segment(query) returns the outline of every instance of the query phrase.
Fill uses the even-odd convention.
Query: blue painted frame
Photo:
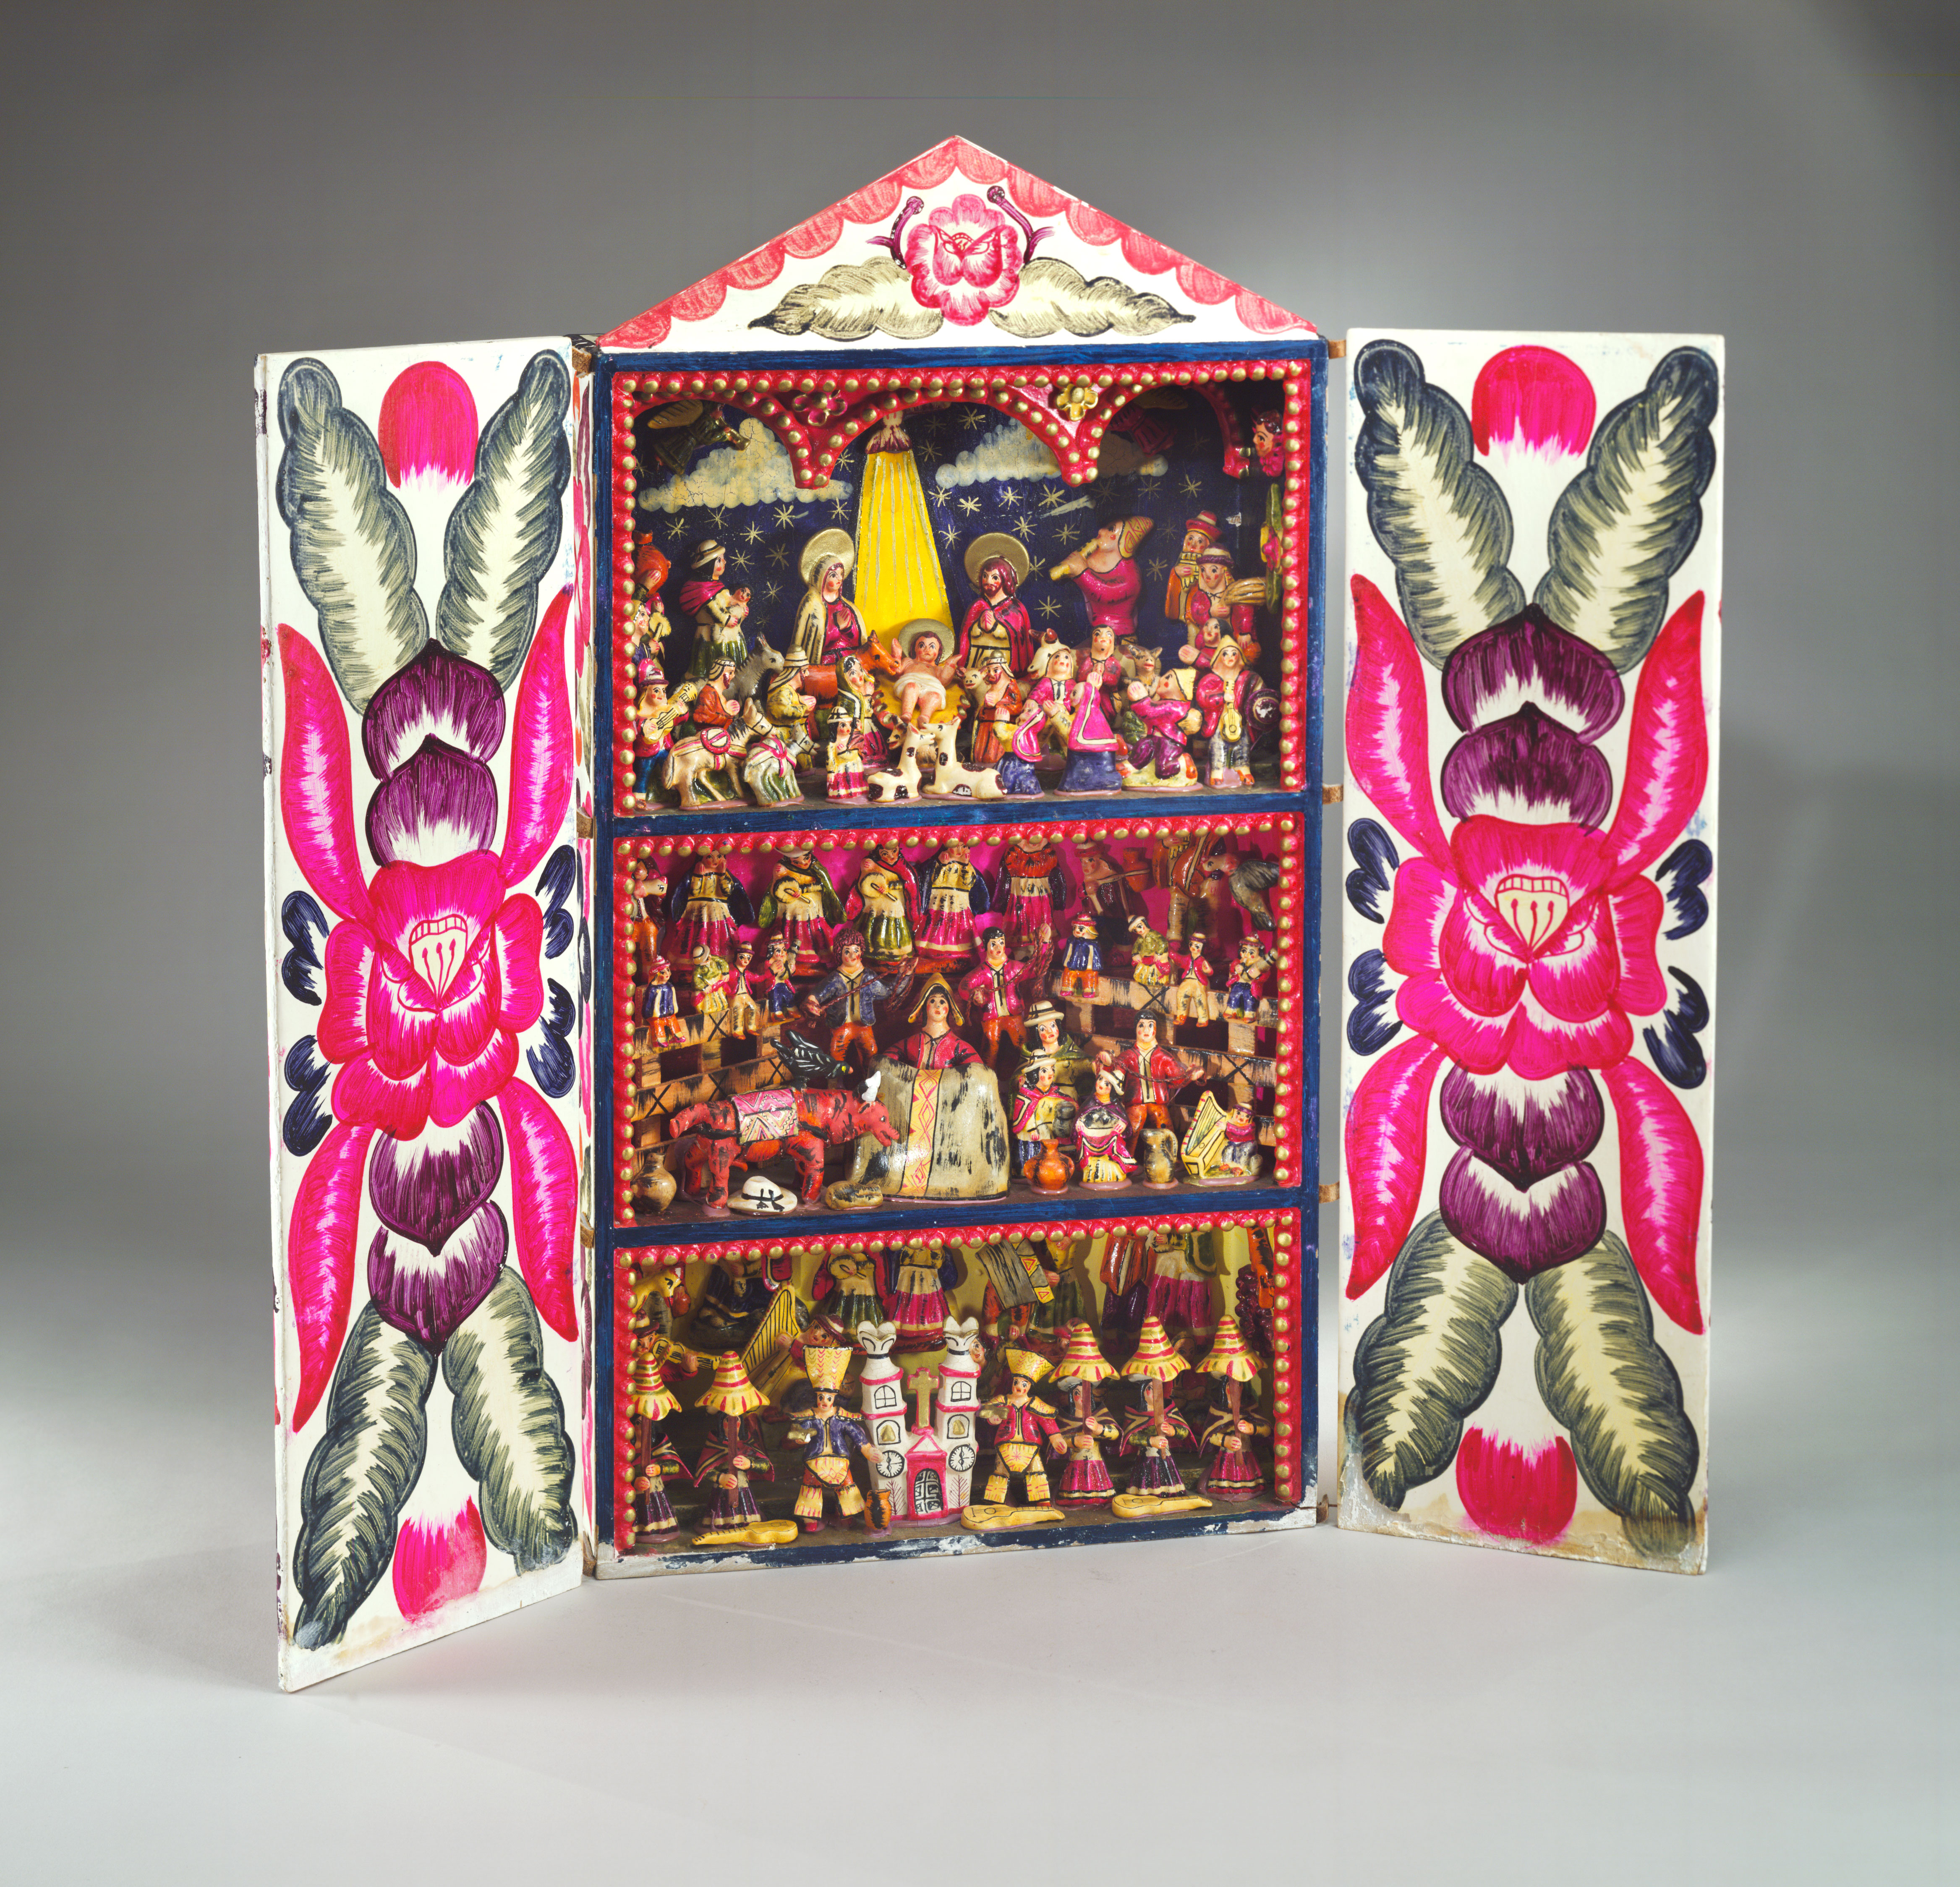
[[[759,808],[708,822],[677,810],[617,817],[612,739],[612,382],[616,374],[837,367],[837,353],[598,352],[594,355],[594,570],[596,966],[601,966],[589,1014],[599,1035],[594,1044],[594,1160],[604,1162],[593,1189],[595,1229],[593,1328],[595,1536],[602,1543],[612,1539],[614,1255],[618,1250],[755,1239],[748,1222],[696,1221],[618,1228],[612,1222],[614,840],[638,836],[839,828],[897,829],[1007,823],[1068,825],[1141,813],[1135,798]],[[1303,1499],[1290,1513],[1311,1509],[1318,1498],[1318,1211],[1321,913],[1328,348],[1317,336],[1283,343],[1153,346],[1151,359],[1298,361],[1308,364],[1309,431],[1303,790],[1204,794],[1201,805],[1151,807],[1152,816],[1302,814],[1300,1185],[1240,1189],[1183,1202],[1188,1211],[1299,1212],[1299,1340],[1292,1417],[1300,1440]],[[665,1554],[635,1573],[703,1569],[724,1560],[779,1565],[908,1557],[949,1550],[999,1550],[1201,1535],[1287,1520],[1264,1502],[1248,1514],[1204,1512],[1131,1523],[1054,1526],[996,1536],[869,1539],[784,1548],[759,1555],[735,1550]],[[851,352],[852,368],[873,370],[1109,362],[1109,348],[1058,348],[1050,350],[966,348]],[[971,1205],[935,1202],[931,1219],[945,1227],[1083,1219],[1083,1201],[1041,1201],[1019,1196]],[[851,1229],[873,1236],[921,1220],[919,1207],[850,1214]],[[1165,1208],[1140,1195],[1133,1216],[1160,1216]],[[1132,1217],[1112,1202],[1092,1216]],[[808,1217],[812,1236],[837,1229]]]

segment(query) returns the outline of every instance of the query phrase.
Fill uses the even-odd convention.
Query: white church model
[[[894,1519],[933,1524],[952,1519],[967,1505],[975,1460],[979,1343],[977,1319],[947,1318],[945,1356],[937,1376],[920,1379],[918,1422],[908,1425],[902,1373],[892,1354],[898,1334],[894,1323],[860,1324],[857,1339],[867,1358],[861,1379],[861,1408],[866,1427],[881,1456],[877,1471]]]

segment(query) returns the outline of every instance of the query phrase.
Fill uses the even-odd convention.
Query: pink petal
[[[1482,1016],[1507,1017],[1525,988],[1527,970],[1510,931],[1480,901],[1460,896],[1446,917],[1438,949],[1441,966],[1449,988],[1468,1009]]]
[[[1675,838],[1702,801],[1709,765],[1707,720],[1701,692],[1699,648],[1704,597],[1698,590],[1678,608],[1659,633],[1641,667],[1630,723],[1623,791],[1607,845],[1619,878],[1643,870]]]
[[[445,1526],[409,1521],[400,1529],[392,1563],[392,1580],[397,1606],[404,1618],[417,1620],[453,1600],[473,1595],[481,1586],[487,1566],[487,1541],[475,1501],[469,1498],[453,1521]]]
[[[445,999],[434,1039],[434,1047],[450,1063],[467,1063],[479,1055],[498,1022],[501,994],[493,931],[485,936]]]
[[[1575,823],[1531,824],[1480,815],[1460,821],[1451,836],[1452,856],[1458,882],[1500,911],[1500,886],[1513,874],[1556,877],[1564,884],[1569,905],[1575,906],[1604,885],[1608,877],[1606,843],[1599,832]]]
[[[542,913],[533,898],[519,893],[507,899],[492,921],[492,944],[501,984],[501,999],[498,1019],[504,1027],[520,1033],[536,1022],[543,1010],[544,992],[541,969]]]
[[[426,361],[410,366],[397,376],[383,396],[377,420],[377,439],[390,482],[399,487],[406,477],[431,469],[452,483],[465,481],[473,475],[479,432],[477,412],[468,385],[453,369],[440,361]]]
[[[1489,1074],[1505,1064],[1513,1026],[1512,1015],[1494,1018],[1472,1013],[1448,989],[1439,975],[1412,976],[1402,984],[1396,997],[1397,1013],[1411,1028],[1440,1043],[1454,1061],[1474,1073]]]
[[[1395,880],[1392,901],[1383,934],[1383,954],[1389,966],[1403,975],[1434,971],[1440,965],[1440,942],[1448,915],[1460,894],[1454,880],[1423,858],[1410,858],[1399,867]]]
[[[290,1425],[295,1433],[306,1425],[329,1381],[345,1335],[350,1306],[355,1251],[364,1176],[374,1128],[342,1122],[332,1127],[310,1163],[296,1192],[289,1229],[287,1268],[288,1290],[300,1349],[301,1379]]]
[[[441,1127],[451,1128],[460,1123],[476,1105],[498,1094],[515,1071],[519,1060],[516,1037],[501,1028],[493,1029],[479,1053],[466,1060],[453,1062],[438,1052],[431,1058],[429,1115]]]
[[[573,763],[572,726],[565,679],[564,634],[571,591],[566,588],[549,606],[536,633],[520,683],[513,719],[508,818],[502,855],[502,881],[508,886],[527,878],[559,835],[570,798]]]
[[[372,889],[372,928],[377,942],[392,947],[406,963],[412,962],[414,940],[418,928],[456,916],[463,919],[465,940],[453,962],[457,972],[504,899],[505,889],[500,861],[487,851],[480,851],[433,867],[405,861],[386,866],[376,874]]]
[[[412,1139],[421,1133],[429,1116],[431,1084],[429,1069],[425,1064],[406,1079],[393,1079],[380,1071],[371,1056],[364,1055],[348,1064],[334,1084],[332,1109],[338,1119],[380,1128],[399,1139]]]
[[[1617,1001],[1627,1011],[1643,1015],[1657,1013],[1666,1007],[1671,993],[1656,957],[1656,944],[1666,902],[1659,887],[1650,880],[1638,877],[1611,892],[1607,899],[1621,963]]]
[[[1514,442],[1528,449],[1570,457],[1586,450],[1597,410],[1594,390],[1584,371],[1567,357],[1546,347],[1522,345],[1502,350],[1483,364],[1473,387],[1472,419],[1476,449],[1481,455]]]
[[[1428,705],[1423,666],[1410,633],[1381,592],[1364,577],[1356,576],[1351,584],[1357,614],[1357,656],[1348,692],[1345,735],[1349,770],[1356,783],[1404,836],[1440,867],[1450,864],[1449,851],[1436,810],[1428,763]]]
[[[1434,1042],[1418,1037],[1388,1051],[1366,1071],[1349,1106],[1345,1131],[1345,1146],[1355,1230],[1355,1250],[1346,1290],[1351,1300],[1363,1295],[1392,1264],[1413,1223],[1424,1177],[1430,1094],[1444,1052]]]
[[[1601,1071],[1614,1106],[1619,1139],[1621,1202],[1631,1255],[1647,1289],[1663,1313],[1684,1329],[1699,1335],[1705,1328],[1698,1297],[1696,1262],[1704,1172],[1704,1153],[1695,1128],[1672,1090],[1642,1063],[1629,1058]]]
[[[1576,1510],[1578,1484],[1575,1459],[1568,1442],[1561,1435],[1529,1448],[1491,1436],[1478,1427],[1467,1429],[1458,1449],[1455,1469],[1458,1491],[1467,1516],[1480,1531],[1542,1545],[1557,1539],[1567,1529]]]
[[[373,944],[362,925],[350,920],[336,927],[327,938],[324,959],[325,991],[316,1039],[321,1054],[328,1061],[346,1064],[367,1052],[367,1010],[370,986],[377,979],[377,959]]]
[[[577,1341],[578,1322],[572,1284],[572,1242],[574,1235],[578,1192],[577,1162],[572,1144],[555,1111],[523,1080],[513,1080],[503,1090],[499,1102],[510,1152],[516,1240],[520,1268],[539,1312],[549,1326],[566,1341]]]
[[[310,886],[336,912],[348,917],[366,917],[369,902],[352,812],[350,750],[342,700],[324,662],[304,638],[283,623],[278,630],[285,682],[285,730],[278,782],[283,821],[292,853]]]
[[[383,960],[368,985],[366,1020],[369,1049],[377,1070],[393,1080],[408,1081],[420,1074],[427,1062],[437,1037],[439,1015],[420,979],[400,972]]]
[[[1617,992],[1621,964],[1605,899],[1596,899],[1577,908],[1551,944],[1531,965],[1529,979],[1535,998],[1550,1014],[1566,1023],[1582,1023],[1599,1017]]]
[[[1573,1023],[1549,1014],[1528,988],[1513,1018],[1507,1063],[1515,1073],[1528,1080],[1546,1080],[1578,1067],[1602,1071],[1629,1053],[1634,1040],[1631,1026],[1616,1004],[1610,1004],[1602,1014]]]

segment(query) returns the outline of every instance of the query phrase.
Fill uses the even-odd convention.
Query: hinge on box
[[[598,342],[590,337],[574,336],[571,342],[571,358],[575,374],[581,377],[589,375],[593,370],[598,352]]]
[[[1338,1182],[1321,1183],[1317,1189],[1319,1202],[1323,1204],[1337,1202],[1340,1197],[1340,1185]]]
[[[1346,339],[1330,339],[1327,344],[1327,352],[1329,360],[1344,358],[1348,352]]]
[[[1322,804],[1330,804],[1339,802],[1344,798],[1344,788],[1341,783],[1324,784],[1322,789]]]

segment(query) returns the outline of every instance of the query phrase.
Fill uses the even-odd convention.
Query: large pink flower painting
[[[284,988],[318,1019],[285,1053],[285,1154],[301,1166],[286,1224],[285,1288],[298,1343],[298,1377],[282,1415],[297,1446],[313,1427],[290,1564],[296,1647],[332,1647],[371,1596],[414,1621],[477,1592],[497,1553],[504,1577],[558,1564],[574,1549],[573,1453],[561,1395],[544,1364],[545,1329],[577,1341],[575,1145],[557,1106],[574,1084],[568,1041],[586,991],[568,988],[578,867],[569,838],[574,738],[566,678],[568,590],[551,593],[569,463],[567,367],[549,351],[533,356],[480,431],[469,388],[450,366],[418,361],[390,383],[371,431],[322,361],[294,361],[280,377],[275,406],[283,448],[273,493],[310,625],[277,625],[278,819],[292,871],[275,867],[285,935]],[[444,581],[431,612],[416,590],[418,515],[441,528]],[[438,1372],[451,1398],[450,1434],[432,1438],[425,1414]],[[413,1503],[435,1447],[455,1457],[428,1478],[425,1514]],[[358,788],[352,716],[370,786]]]
[[[1366,531],[1351,584],[1355,641],[1346,717],[1351,800],[1350,952],[1344,1293],[1362,1309],[1344,1333],[1343,1522],[1411,1528],[1684,1567],[1700,1565],[1701,1429],[1675,1355],[1699,1352],[1706,1165],[1702,1131],[1682,1096],[1705,1110],[1706,983],[1681,962],[1706,919],[1709,597],[1669,587],[1700,541],[1714,464],[1719,370],[1705,347],[1675,347],[1598,425],[1594,384],[1578,361],[1535,343],[1487,352],[1466,412],[1410,345],[1381,339],[1356,356],[1357,473]],[[1529,603],[1513,573],[1510,483],[1524,501],[1551,480],[1545,571]],[[1507,1322],[1522,1296],[1537,1344],[1513,1336],[1516,1367],[1503,1392]],[[1393,573],[1393,600],[1365,569],[1376,559]]]

